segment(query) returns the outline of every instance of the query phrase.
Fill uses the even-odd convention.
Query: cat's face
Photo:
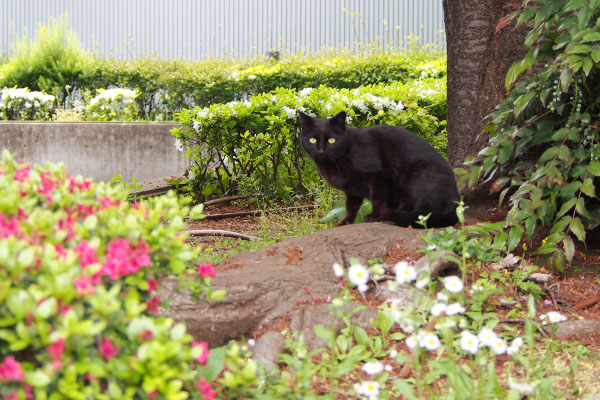
[[[321,162],[329,160],[335,160],[344,156],[348,145],[348,137],[346,129],[346,114],[342,112],[331,118],[325,119],[314,118],[301,112],[300,113],[302,132],[300,138],[301,143],[303,147],[312,159],[316,162]]]

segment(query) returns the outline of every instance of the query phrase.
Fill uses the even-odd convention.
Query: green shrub
[[[0,120],[47,120],[51,117],[54,106],[54,101],[55,97],[41,92],[32,92],[25,88],[14,89],[4,88],[0,90]]]
[[[115,88],[111,89],[99,89],[97,95],[89,101],[86,111],[87,120],[98,121],[131,121],[137,119],[139,109],[135,101],[136,97],[140,94],[136,91],[122,88]]]
[[[65,18],[61,17],[57,20],[51,19],[49,26],[39,25],[36,36],[32,41],[26,37],[13,45],[13,54],[4,65],[0,66],[0,87],[24,87],[55,95],[59,103],[76,90],[86,86],[86,78],[93,70],[96,62],[92,56],[82,48],[75,33],[69,29]]]
[[[423,137],[441,152],[446,153],[445,121],[441,122],[424,108],[419,106],[419,102],[440,110],[445,107],[445,96],[438,96],[443,86],[442,82],[431,80],[427,90],[412,89],[410,84],[380,85],[338,90],[326,87],[316,89],[306,88],[299,92],[281,88],[269,93],[254,96],[247,101],[215,104],[203,109],[186,110],[176,115],[184,127],[172,130],[179,142],[188,146],[187,155],[193,163],[191,184],[197,197],[208,196],[215,192],[224,193],[236,192],[253,193],[259,191],[286,199],[306,192],[306,188],[320,179],[312,162],[304,155],[297,138],[299,130],[298,110],[322,117],[334,115],[343,110],[348,113],[348,122],[353,126],[360,128],[378,124],[387,124],[405,127]]]
[[[445,55],[423,51],[397,51],[389,53],[379,52],[357,55],[341,50],[309,55],[289,55],[276,62],[270,59],[258,59],[243,61],[220,59],[212,59],[201,61],[191,61],[156,59],[142,59],[131,61],[104,60],[90,77],[88,89],[95,89],[109,87],[127,87],[138,90],[140,94],[137,100],[144,119],[173,119],[173,112],[196,106],[204,107],[217,103],[224,103],[246,99],[253,95],[271,91],[279,87],[300,90],[306,87],[318,87],[322,85],[337,88],[355,88],[366,85],[431,77],[436,78],[445,76],[446,64]]]
[[[221,294],[211,292],[206,264],[201,266],[200,280],[182,276],[192,264],[195,254],[180,233],[187,208],[181,206],[173,194],[132,205],[127,202],[127,192],[121,188],[67,176],[63,168],[49,163],[44,167],[16,163],[5,149],[0,166],[0,397],[14,399],[170,399],[201,398],[196,387],[197,375],[194,358],[205,362],[206,351],[203,346],[194,346],[184,326],[156,313],[162,300],[155,295],[159,278],[178,275],[198,299],[205,292],[214,299]]]
[[[489,180],[494,179],[493,190],[501,191],[501,200],[508,197],[511,209],[506,220],[509,249],[515,248],[525,233],[529,239],[540,226],[547,226],[547,236],[538,250],[539,254],[550,254],[552,263],[560,269],[573,258],[575,251],[574,238],[585,242],[586,230],[597,227],[600,220],[600,206],[597,187],[600,174],[600,147],[599,142],[600,94],[600,27],[597,23],[600,7],[597,2],[585,2],[573,0],[562,2],[543,0],[512,14],[511,18],[518,17],[518,25],[534,19],[533,26],[524,43],[530,48],[524,59],[514,64],[505,78],[510,94],[499,106],[486,130],[490,135],[489,145],[470,161],[469,183],[473,184],[483,175]],[[545,64],[534,73],[522,75],[527,69]]]

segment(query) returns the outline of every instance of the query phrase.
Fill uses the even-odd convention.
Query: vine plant
[[[595,228],[600,223],[600,204],[598,197],[600,170],[600,148],[599,141],[600,113],[600,39],[599,0],[525,0],[523,5],[500,21],[497,29],[501,29],[516,19],[517,26],[527,23],[532,26],[526,37],[525,46],[529,49],[524,58],[511,66],[506,77],[507,98],[498,106],[484,132],[490,135],[489,144],[475,157],[468,160],[464,178],[472,186],[483,179],[492,182],[492,190],[500,193],[500,202],[508,199],[510,207],[505,228],[508,233],[508,246],[512,249],[518,245],[524,233],[531,239],[537,228],[546,227],[547,235],[537,251],[541,254],[548,254],[554,267],[560,270],[573,259],[575,252],[574,238],[585,243],[586,230]]]

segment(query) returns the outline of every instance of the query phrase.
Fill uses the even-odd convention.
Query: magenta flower
[[[142,267],[150,267],[150,258],[148,254],[149,248],[141,239],[136,246],[122,237],[108,243],[107,248],[107,255],[103,266],[100,271],[103,274],[108,276],[113,280],[136,273]]]
[[[197,357],[197,362],[198,360],[201,364],[206,365],[208,360],[208,357],[210,353],[208,346],[208,343],[204,341],[202,342],[193,341],[192,344],[193,347],[198,347],[199,345],[202,349],[202,353]]]
[[[198,382],[198,390],[202,393],[203,397],[203,400],[212,400],[216,399],[216,395],[209,383],[204,380],[202,380]]]
[[[87,240],[83,239],[77,246],[75,246],[74,250],[77,254],[80,260],[82,267],[86,267],[91,264],[98,263],[98,259],[96,255],[96,249],[90,246]]]
[[[99,200],[98,201],[101,205],[100,210],[105,209],[111,207],[118,207],[120,203],[116,200],[111,199],[113,198],[107,197],[101,197],[97,199]]]
[[[148,286],[148,292],[152,292],[156,290],[157,288],[157,282],[156,280],[151,278],[147,280]]]
[[[198,277],[202,278],[209,277],[214,278],[215,276],[215,270],[213,265],[209,263],[209,264],[202,262],[201,264],[197,266]]]
[[[147,312],[151,314],[157,314],[160,303],[160,299],[158,296],[154,296],[151,300],[146,301],[147,307]]]
[[[73,278],[73,284],[78,292],[83,295],[94,294],[96,293],[95,283],[93,277],[86,276],[84,273],[80,278]]]
[[[65,346],[64,339],[60,338],[50,345],[47,349],[48,353],[50,354],[53,361],[53,366],[55,370],[61,369],[63,353],[64,355]]]
[[[119,350],[109,338],[104,338],[100,343],[98,346],[98,349],[101,355],[107,362],[119,353]]]
[[[21,237],[21,230],[19,225],[19,221],[14,216],[9,220],[5,218],[3,213],[0,213],[0,238],[7,238],[12,236]]]
[[[14,176],[14,180],[18,181],[23,182],[28,179],[29,179],[30,173],[30,166],[26,164],[25,168],[20,169],[16,171],[15,172]],[[21,163],[18,164],[21,165]]]
[[[54,181],[52,173],[46,170],[41,176],[41,188],[39,188],[37,192],[41,194],[45,195],[48,203],[52,203],[52,193],[54,192],[55,184],[58,183]]]
[[[0,365],[0,381],[22,381],[24,378],[24,374],[21,368],[21,364],[17,361],[11,356],[7,356]]]

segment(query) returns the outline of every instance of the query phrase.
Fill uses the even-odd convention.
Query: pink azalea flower
[[[21,368],[21,364],[17,361],[11,356],[7,356],[0,365],[0,381],[12,381],[10,380],[18,381],[22,381],[24,378],[24,374]]]
[[[65,346],[64,339],[60,338],[50,345],[47,349],[48,353],[52,356],[53,364],[55,370],[61,369],[63,353],[64,355]]]
[[[113,280],[135,273],[142,267],[150,267],[150,258],[148,254],[149,248],[141,239],[136,246],[123,238],[119,238],[108,243],[107,248],[107,255],[103,266],[100,272],[105,275],[109,276]]]
[[[54,190],[56,182],[54,181],[52,173],[46,170],[41,176],[41,188],[39,188],[37,192],[46,196],[47,201],[49,204],[52,203],[52,194]]]
[[[202,393],[203,397],[203,400],[212,400],[216,399],[216,395],[209,383],[204,380],[202,380],[198,382],[198,390]]]
[[[55,244],[54,247],[57,254],[57,258],[61,258],[64,260],[65,260],[67,256],[67,252],[65,248],[62,246],[58,244]]]
[[[74,250],[77,254],[80,260],[82,267],[86,267],[91,264],[97,263],[98,259],[96,255],[96,249],[90,246],[87,240],[83,239],[77,246],[75,246]]]
[[[151,314],[157,314],[160,303],[160,299],[158,296],[154,296],[151,300],[146,301],[147,307],[147,312]]]
[[[153,391],[149,393],[148,392],[148,396],[149,398],[153,398],[158,394],[158,390],[155,390]]]
[[[140,341],[145,341],[153,339],[154,336],[151,330],[145,330],[139,334],[139,337]]]
[[[109,361],[111,359],[119,353],[119,350],[109,338],[104,338],[100,343],[98,346],[98,349],[101,355],[105,360],[105,361]]]
[[[111,207],[118,207],[120,203],[116,200],[114,200],[111,198],[107,196],[108,197],[102,197],[98,198],[98,202],[101,204],[100,210],[105,209]]]
[[[21,237],[21,231],[20,227],[19,222],[14,216],[9,220],[5,218],[3,213],[0,213],[0,238],[7,238],[12,236]]]
[[[204,341],[202,342],[193,341],[191,346],[195,347],[199,346],[202,348],[202,352],[197,358],[197,362],[198,360],[201,364],[206,365],[208,360],[208,357],[210,353],[208,346],[208,343]]]
[[[148,286],[148,291],[151,292],[155,291],[157,288],[157,282],[156,280],[151,278],[147,280]]]
[[[95,283],[93,278],[82,274],[81,278],[73,278],[73,284],[78,292],[83,295],[94,294],[96,293]]]
[[[201,264],[197,266],[198,277],[202,278],[209,277],[214,278],[215,276],[215,270],[213,265],[209,263],[209,264],[202,262]]]
[[[16,171],[15,172],[14,176],[14,180],[18,181],[23,182],[28,179],[29,179],[30,173],[30,169],[29,165],[26,165],[25,168],[20,169]],[[23,163],[19,163],[20,166]]]
[[[18,396],[17,392],[9,392],[11,393],[4,394],[2,398],[4,399],[2,400],[18,400]]]

